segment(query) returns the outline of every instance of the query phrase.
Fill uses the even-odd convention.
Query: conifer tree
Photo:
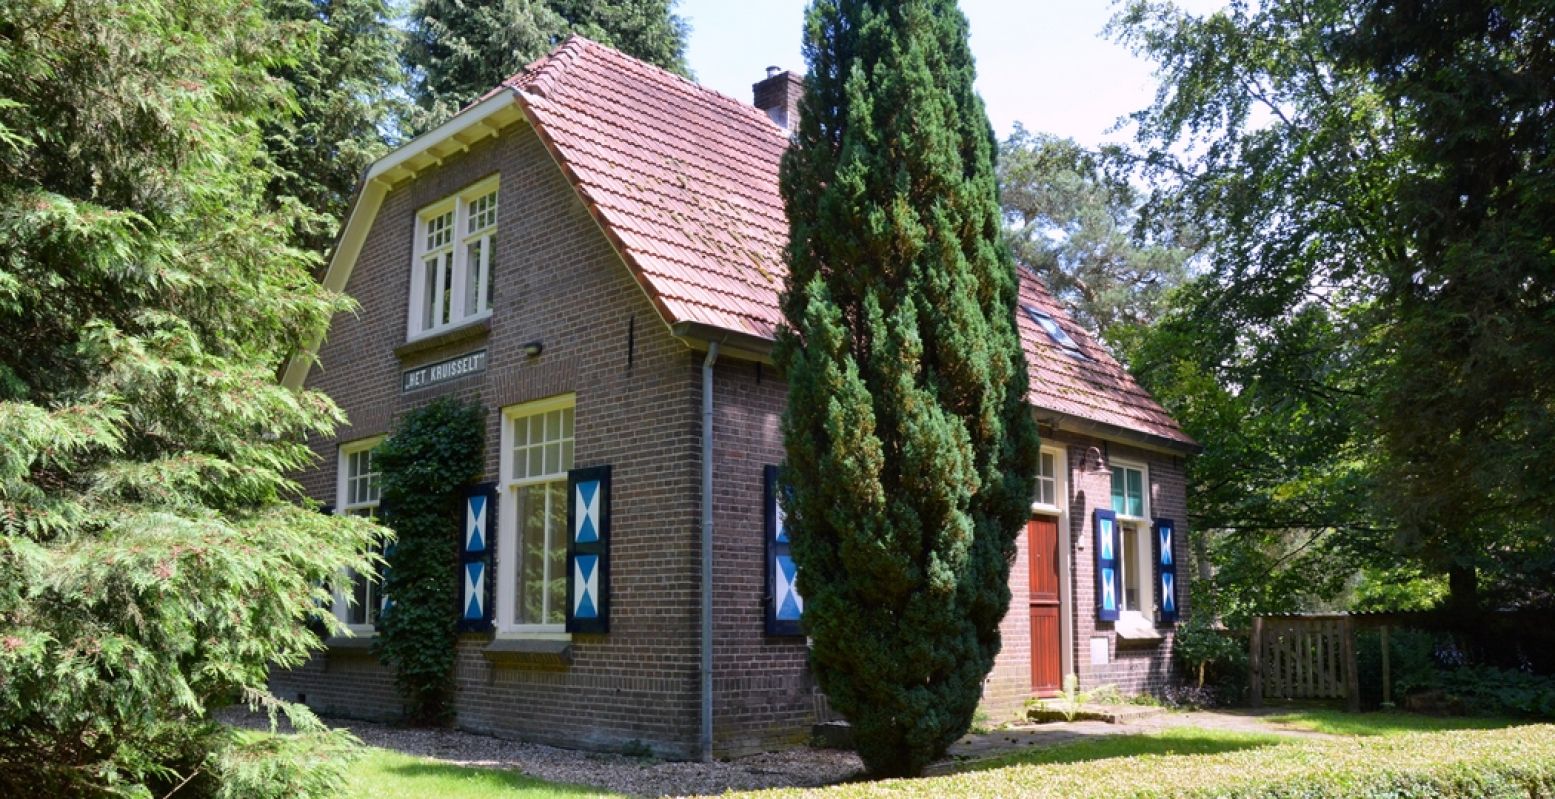
[[[856,745],[869,771],[881,775],[916,774],[968,728],[1000,642],[998,626],[1009,604],[1008,576],[1035,469],[1038,440],[1027,403],[1028,373],[1014,324],[1016,277],[1001,238],[992,131],[974,87],[967,23],[953,0],[815,0],[807,13],[805,50],[809,68],[796,137],[782,164],[781,186],[790,221],[789,272],[777,358],[789,381],[790,397],[783,424],[788,455],[786,505],[815,672],[830,701],[852,724]]]
[[[279,64],[270,71],[290,88],[296,102],[296,113],[269,115],[264,124],[265,144],[276,169],[267,191],[276,204],[294,206],[293,243],[308,252],[323,255],[330,248],[364,170],[392,144],[394,123],[403,113],[400,86],[402,79],[397,58],[402,36],[393,24],[393,12],[385,0],[266,0],[265,13],[297,39],[296,58]]]
[[[18,0],[0,16],[0,330],[0,796],[320,796],[341,785],[341,771],[326,766],[350,736],[324,731],[306,709],[278,702],[266,689],[269,668],[299,666],[320,641],[307,623],[334,624],[327,602],[345,567],[365,569],[380,529],[365,520],[324,515],[302,503],[300,487],[286,476],[313,464],[305,437],[330,434],[342,416],[326,396],[280,387],[276,370],[307,334],[350,306],[312,281],[304,254],[287,245],[292,219],[269,208],[261,122],[292,103],[270,71],[292,54],[289,43],[255,5],[237,0],[176,0],[142,5],[96,0]],[[286,710],[304,735],[253,739],[215,721],[211,712],[236,700]]]
[[[683,57],[690,26],[671,11],[675,0],[418,0],[412,10],[403,59],[411,78],[411,94],[422,112],[412,124],[421,131],[460,109],[546,53],[572,33],[581,34],[640,59],[681,74],[689,74]]]

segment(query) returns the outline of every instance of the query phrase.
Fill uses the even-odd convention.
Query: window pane
[[[423,264],[424,281],[423,290],[423,304],[420,323],[423,330],[430,329],[433,325],[433,310],[436,298],[437,259],[435,256],[425,260]]]
[[[566,471],[572,469],[573,459],[573,442],[570,438],[560,443],[560,466],[559,471]]]
[[[351,601],[346,620],[348,624],[363,625],[369,623],[368,615],[369,597],[368,581],[364,575],[354,570],[348,570],[351,581]]]
[[[550,522],[551,540],[548,551],[549,579],[547,624],[565,624],[566,582],[566,548],[568,532],[566,528],[566,481],[556,481],[547,484],[550,500]]]
[[[543,446],[532,446],[528,452],[528,476],[533,477],[544,474],[543,467]]]
[[[443,255],[442,277],[440,281],[439,296],[439,324],[448,324],[452,321],[453,263],[453,255],[451,251]]]
[[[518,518],[520,522],[520,552],[517,621],[522,624],[541,624],[544,617],[546,545],[546,528],[545,485],[524,487],[518,490]]]
[[[488,236],[483,239],[484,243],[482,250],[482,261],[480,266],[482,306],[483,310],[489,310],[492,306],[492,285],[490,263],[492,253],[493,241],[492,236]]]
[[[1111,493],[1112,509],[1115,513],[1126,514],[1126,506],[1124,492],[1124,483],[1123,468],[1114,466],[1111,471]]]
[[[1130,515],[1143,517],[1144,513],[1142,478],[1142,471],[1130,469],[1126,470],[1128,493],[1128,505]]]
[[[465,267],[465,295],[463,299],[463,315],[473,315],[479,312],[481,305],[480,267],[482,258],[481,253],[484,244],[483,240],[478,239],[467,243],[467,247]]]
[[[573,438],[574,408],[567,408],[562,411],[562,434],[564,438]]]
[[[1124,610],[1141,610],[1140,601],[1139,581],[1135,572],[1137,572],[1138,535],[1134,525],[1123,525],[1121,529],[1122,543],[1121,562],[1123,566]]]
[[[1053,455],[1049,453],[1042,453],[1040,457],[1040,472],[1043,477],[1051,478],[1055,476],[1055,460]]]

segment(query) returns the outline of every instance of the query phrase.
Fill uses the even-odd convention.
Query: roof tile
[[[625,257],[671,324],[686,320],[770,339],[782,322],[777,296],[787,275],[784,253],[788,230],[778,186],[778,167],[788,140],[762,111],[576,35],[503,85],[516,91],[531,121],[571,174],[602,223],[614,232]],[[1039,408],[1188,444],[1193,442],[1103,347],[1076,325],[1031,271],[1019,269],[1020,303],[1051,316],[1071,336],[1083,358],[1074,357],[1023,310],[1016,317],[1031,376],[1030,402]]]

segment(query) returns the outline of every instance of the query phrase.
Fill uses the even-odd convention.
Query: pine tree
[[[0,796],[320,796],[341,782],[339,769],[323,768],[349,737],[325,732],[306,710],[275,701],[265,686],[270,666],[298,666],[319,643],[307,622],[329,623],[328,590],[346,566],[365,569],[379,528],[362,520],[326,516],[300,502],[301,489],[285,476],[313,463],[305,436],[330,434],[341,415],[327,397],[278,386],[277,368],[305,336],[350,306],[316,286],[302,254],[288,245],[291,218],[270,211],[263,190],[269,179],[259,123],[291,103],[268,73],[291,54],[289,43],[256,6],[237,0],[179,0],[134,6],[104,0],[16,0],[0,22],[0,362]],[[253,740],[211,720],[211,711],[239,700],[285,710],[307,735]]]
[[[385,0],[267,0],[265,13],[297,37],[297,59],[277,66],[271,72],[290,87],[297,106],[295,114],[272,116],[264,121],[265,144],[277,171],[267,190],[276,203],[297,203],[293,242],[304,250],[323,255],[331,246],[365,168],[392,144],[393,124],[403,112],[398,99],[401,77],[397,56],[402,37],[393,24],[392,13]]]
[[[998,628],[1009,602],[1008,576],[1034,473],[1038,441],[1026,399],[1029,379],[1014,323],[1016,280],[1002,237],[994,167],[995,140],[974,85],[966,21],[953,0],[815,0],[807,13],[805,51],[809,69],[796,138],[782,165],[781,183],[790,221],[790,281],[782,302],[788,326],[779,336],[777,359],[789,381],[790,397],[783,425],[788,458],[786,503],[815,672],[832,705],[849,719],[865,766],[878,775],[916,774],[968,728],[1000,643]]]
[[[412,77],[411,94],[422,111],[415,124],[422,131],[474,100],[556,46],[569,34],[578,33],[676,73],[689,74],[683,57],[690,26],[672,12],[673,0],[419,0],[412,10],[403,60]]]

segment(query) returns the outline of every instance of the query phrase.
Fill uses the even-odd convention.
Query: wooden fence
[[[1259,707],[1266,700],[1323,699],[1344,699],[1349,710],[1360,710],[1360,702],[1355,649],[1355,622],[1348,615],[1261,616],[1254,619],[1250,643],[1250,697],[1253,707]]]

